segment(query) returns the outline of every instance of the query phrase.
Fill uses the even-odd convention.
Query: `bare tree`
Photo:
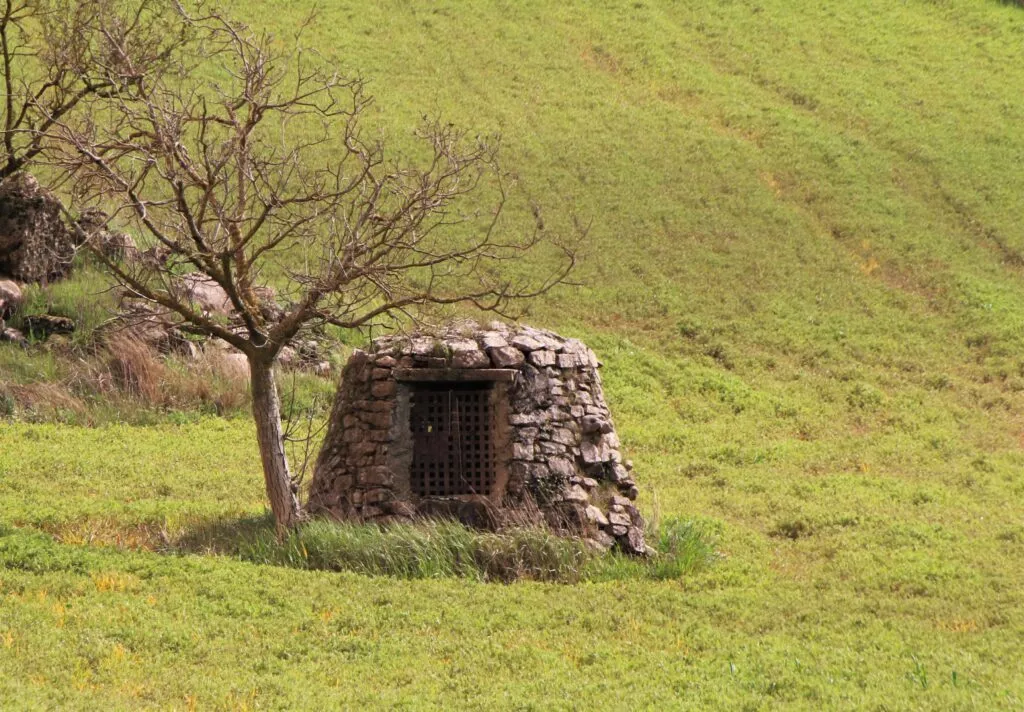
[[[299,48],[278,51],[279,43],[214,17],[206,21],[210,79],[143,81],[130,99],[115,102],[115,112],[85,126],[61,125],[67,160],[81,194],[106,200],[114,218],[144,235],[168,255],[166,263],[123,264],[105,259],[112,276],[132,294],[171,315],[194,332],[223,340],[247,356],[251,377],[252,405],[267,490],[279,531],[296,523],[302,513],[283,447],[280,401],[273,374],[277,356],[303,329],[328,324],[353,330],[389,319],[416,321],[431,307],[464,303],[498,313],[563,281],[576,260],[571,246],[547,237],[539,217],[527,234],[500,235],[511,178],[499,168],[494,141],[470,137],[447,124],[426,121],[417,133],[419,160],[392,161],[379,140],[366,140],[359,121],[371,101],[363,81],[330,71],[316,54]],[[189,270],[223,289],[235,315],[228,321],[202,310],[178,275]],[[535,248],[553,249],[552,271],[520,281],[502,276],[501,264]],[[288,306],[278,309],[267,284],[274,283]],[[474,211],[486,195],[488,208]]]
[[[175,3],[157,0],[0,0],[0,70],[2,74],[2,145],[0,149],[0,180],[45,156],[56,124],[68,121],[88,100],[114,96],[127,100],[146,77],[169,66],[177,51],[191,40],[191,28]]]

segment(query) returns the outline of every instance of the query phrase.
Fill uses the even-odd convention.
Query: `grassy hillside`
[[[697,519],[716,532],[723,559],[709,571],[676,581],[504,586],[447,579],[415,582],[259,566],[222,557],[170,556],[131,550],[154,530],[255,515],[264,509],[252,431],[245,419],[189,418],[149,426],[0,423],[0,607],[0,707],[243,708],[378,706],[493,708],[725,708],[1013,709],[1024,706],[1024,473],[1024,202],[1024,11],[1013,4],[979,0],[816,3],[766,1],[713,3],[329,2],[305,39],[330,59],[369,76],[377,100],[371,121],[401,151],[423,112],[504,136],[506,161],[544,206],[551,229],[567,229],[573,214],[594,225],[576,286],[536,304],[529,320],[586,339],[603,359],[607,395],[642,488],[642,509]],[[299,24],[307,4],[249,0],[236,6],[241,17],[286,34]],[[56,378],[46,354],[26,358],[0,347],[1,381]],[[84,309],[81,298],[65,297],[65,309]]]

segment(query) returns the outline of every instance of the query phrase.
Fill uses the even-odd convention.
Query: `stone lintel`
[[[411,382],[436,381],[459,382],[479,381],[500,382],[513,382],[517,369],[459,369],[437,368],[396,368],[393,372],[396,380]]]

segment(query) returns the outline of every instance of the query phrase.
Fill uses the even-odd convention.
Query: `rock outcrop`
[[[58,279],[70,270],[75,251],[74,234],[63,221],[60,203],[52,194],[41,187],[32,175],[25,173],[16,173],[0,183],[0,274],[24,282],[43,282]]]
[[[68,335],[73,334],[76,328],[75,322],[71,319],[66,317],[47,314],[25,316],[23,322],[25,330],[35,338],[40,339],[45,339],[53,335]]]
[[[226,291],[215,280],[196,272],[183,275],[179,280],[179,284],[186,299],[193,304],[200,311],[209,315],[230,317],[234,308]]]
[[[10,280],[0,279],[0,320],[7,319],[20,309],[24,302],[24,297],[20,286],[16,283]]]
[[[82,233],[85,237],[99,253],[111,260],[132,263],[139,261],[141,256],[136,244],[131,236],[123,232],[112,232],[107,229],[109,220],[109,216],[102,210],[97,208],[88,208],[82,212],[76,222]]]

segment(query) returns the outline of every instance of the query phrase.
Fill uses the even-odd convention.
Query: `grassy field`
[[[632,579],[574,584],[497,584],[454,578],[408,580],[260,565],[234,557],[154,553],[152,541],[258,516],[265,508],[252,430],[246,418],[160,412],[126,425],[109,408],[96,418],[37,414],[0,422],[0,708],[237,709],[372,707],[499,709],[1020,709],[1024,702],[1024,248],[1024,12],[1014,4],[983,0],[811,3],[764,0],[756,3],[328,2],[306,39],[332,61],[365,73],[377,98],[371,121],[402,151],[423,112],[504,136],[505,154],[555,229],[567,229],[573,215],[594,223],[578,281],[534,306],[530,321],[584,339],[599,353],[611,408],[641,485],[643,511],[693,520],[712,533],[722,558],[707,570],[668,581]],[[53,355],[15,353],[0,344],[0,381],[22,384],[61,378]],[[243,18],[286,34],[300,22],[307,4],[251,0],[236,6]],[[86,277],[62,287],[52,302],[95,323]]]

